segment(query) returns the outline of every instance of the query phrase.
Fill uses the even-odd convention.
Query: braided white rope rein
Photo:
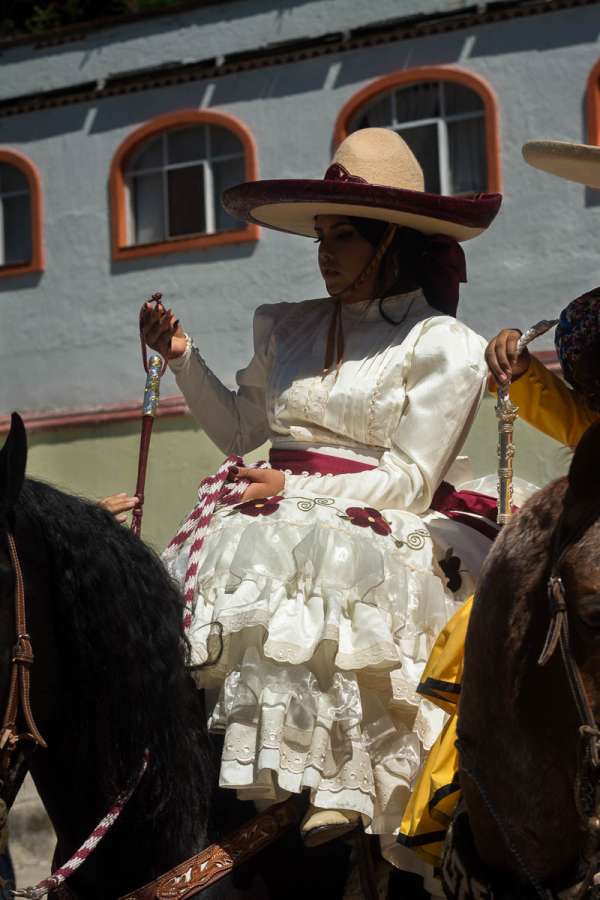
[[[199,486],[197,502],[164,552],[163,560],[172,559],[189,538],[193,537],[188,556],[184,586],[184,607],[183,622],[185,630],[189,629],[192,619],[197,573],[204,540],[217,505],[233,505],[241,500],[242,496],[251,482],[247,478],[234,482],[227,482],[231,466],[243,466],[243,460],[237,456],[228,456],[216,473],[204,479]],[[65,882],[86,860],[116,822],[138,785],[148,766],[149,755],[146,751],[141,769],[129,788],[122,792],[89,836],[71,858],[48,877],[34,886],[12,891],[13,897],[22,897],[28,900],[39,900]],[[253,468],[268,468],[267,462],[258,462]]]
[[[196,579],[204,540],[217,505],[233,505],[241,500],[242,496],[251,482],[247,479],[241,479],[236,482],[227,482],[231,466],[244,466],[243,460],[237,456],[228,456],[215,474],[206,478],[202,481],[198,490],[198,501],[162,555],[164,562],[176,556],[183,544],[193,537],[189,550],[183,589],[185,606],[184,615],[184,627],[187,631],[191,625],[196,586]],[[259,461],[252,468],[268,468],[268,463]]]
[[[14,897],[23,897],[29,900],[38,900],[65,882],[85,861],[116,822],[141,780],[148,766],[148,752],[146,751],[142,765],[136,777],[128,788],[119,795],[111,807],[86,840],[67,862],[56,870],[47,878],[41,881],[36,886],[10,891]]]

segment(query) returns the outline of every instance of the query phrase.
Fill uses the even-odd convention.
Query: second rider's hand
[[[531,357],[526,347],[518,355],[517,344],[522,332],[515,329],[504,329],[488,343],[485,353],[485,358],[491,373],[499,386],[504,386],[509,380],[514,381],[523,375],[529,368]]]
[[[174,359],[182,355],[186,348],[186,338],[183,330],[171,309],[165,309],[162,303],[154,303],[145,302],[141,321],[142,335],[147,345],[158,352],[166,359]]]
[[[127,520],[127,516],[135,507],[139,505],[139,499],[135,496],[130,496],[122,492],[106,497],[100,501],[100,505],[113,515],[119,523],[124,524]]]
[[[241,479],[246,479],[252,482],[242,496],[241,501],[244,502],[252,500],[264,499],[278,495],[284,490],[285,476],[280,470],[274,469],[243,468],[234,466],[230,470],[228,480],[235,482]]]

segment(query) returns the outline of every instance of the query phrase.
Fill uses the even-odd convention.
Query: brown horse
[[[533,497],[501,534],[485,564],[468,631],[459,720],[460,779],[466,811],[456,817],[446,850],[444,876],[448,897],[549,898],[592,875],[597,868],[600,831],[597,752],[599,735],[592,732],[600,716],[600,433],[600,423],[589,430],[579,444],[568,477],[554,482]],[[552,644],[552,622],[558,627],[564,618],[560,641]],[[547,586],[552,575],[562,578],[556,583],[554,592]]]

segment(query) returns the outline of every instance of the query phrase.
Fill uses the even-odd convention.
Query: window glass
[[[2,201],[3,239],[4,243],[3,264],[8,265],[24,264],[31,261],[32,254],[31,233],[32,235],[30,201],[29,195],[3,196]]]
[[[222,206],[221,197],[223,191],[245,180],[245,167],[242,158],[213,163],[213,182],[216,207],[215,212],[215,226],[217,231],[242,227],[244,223],[231,217]]]
[[[223,190],[245,179],[245,160],[243,146],[239,138],[227,129],[210,125],[199,125],[170,130],[155,136],[140,147],[130,160],[126,180],[130,195],[130,245],[158,242],[189,235],[195,235],[239,228],[241,224],[228,216],[222,208],[220,198]]]
[[[206,126],[198,126],[167,132],[168,159],[168,164],[175,164],[187,162],[196,162],[205,158],[206,154]]]
[[[446,116],[450,116],[467,113],[478,112],[483,114],[484,110],[483,102],[480,96],[474,91],[464,86],[455,83],[443,82],[444,100],[444,111]]]
[[[426,191],[434,193],[441,193],[438,135],[437,123],[430,124],[403,129],[399,129],[399,133],[407,143],[419,161],[423,170]]]
[[[163,135],[160,134],[144,144],[136,154],[132,157],[130,165],[128,167],[129,172],[160,168],[163,164]]]
[[[367,127],[389,127],[393,121],[392,102],[392,93],[387,93],[377,98],[361,111],[351,126],[352,131]]]
[[[32,260],[32,237],[31,199],[27,177],[18,167],[7,163],[0,163],[0,266],[26,264]]]
[[[457,195],[474,192],[481,192],[487,190],[487,160],[485,130],[485,110],[482,98],[477,92],[464,85],[448,81],[429,81],[391,90],[376,97],[360,110],[351,122],[350,131],[369,126],[392,128],[403,137],[414,152],[424,171],[425,189],[431,192]]]
[[[0,192],[1,194],[19,191],[29,193],[29,187],[27,179],[24,173],[16,166],[5,163],[0,163]]]
[[[168,174],[169,224],[169,237],[175,237],[190,234],[206,233],[205,199],[204,184],[204,167],[200,165],[171,170]]]
[[[396,119],[398,123],[414,121],[439,117],[441,113],[441,97],[440,86],[438,82],[424,82],[396,91]]]
[[[143,244],[160,241],[165,238],[164,215],[163,178],[161,172],[153,174],[135,176],[132,180],[132,207],[134,224],[135,244]]]
[[[485,149],[484,119],[477,118],[448,123],[448,143],[449,165],[451,176],[451,193],[458,194],[485,191],[487,183],[487,165]]]

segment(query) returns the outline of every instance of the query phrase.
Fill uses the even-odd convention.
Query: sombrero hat
[[[537,140],[525,143],[522,148],[522,152],[525,159],[529,164],[539,169],[562,178],[583,184],[592,188],[600,188],[600,147],[569,142],[549,140]]]
[[[501,194],[480,194],[458,197],[446,196],[425,192],[423,170],[406,142],[395,132],[382,128],[365,128],[352,133],[340,144],[323,180],[265,180],[245,183],[226,190],[222,198],[223,205],[231,216],[284,232],[314,237],[314,219],[316,215],[330,214],[375,219],[409,227],[425,234],[446,234],[460,241],[478,236],[491,224],[501,205]]]

